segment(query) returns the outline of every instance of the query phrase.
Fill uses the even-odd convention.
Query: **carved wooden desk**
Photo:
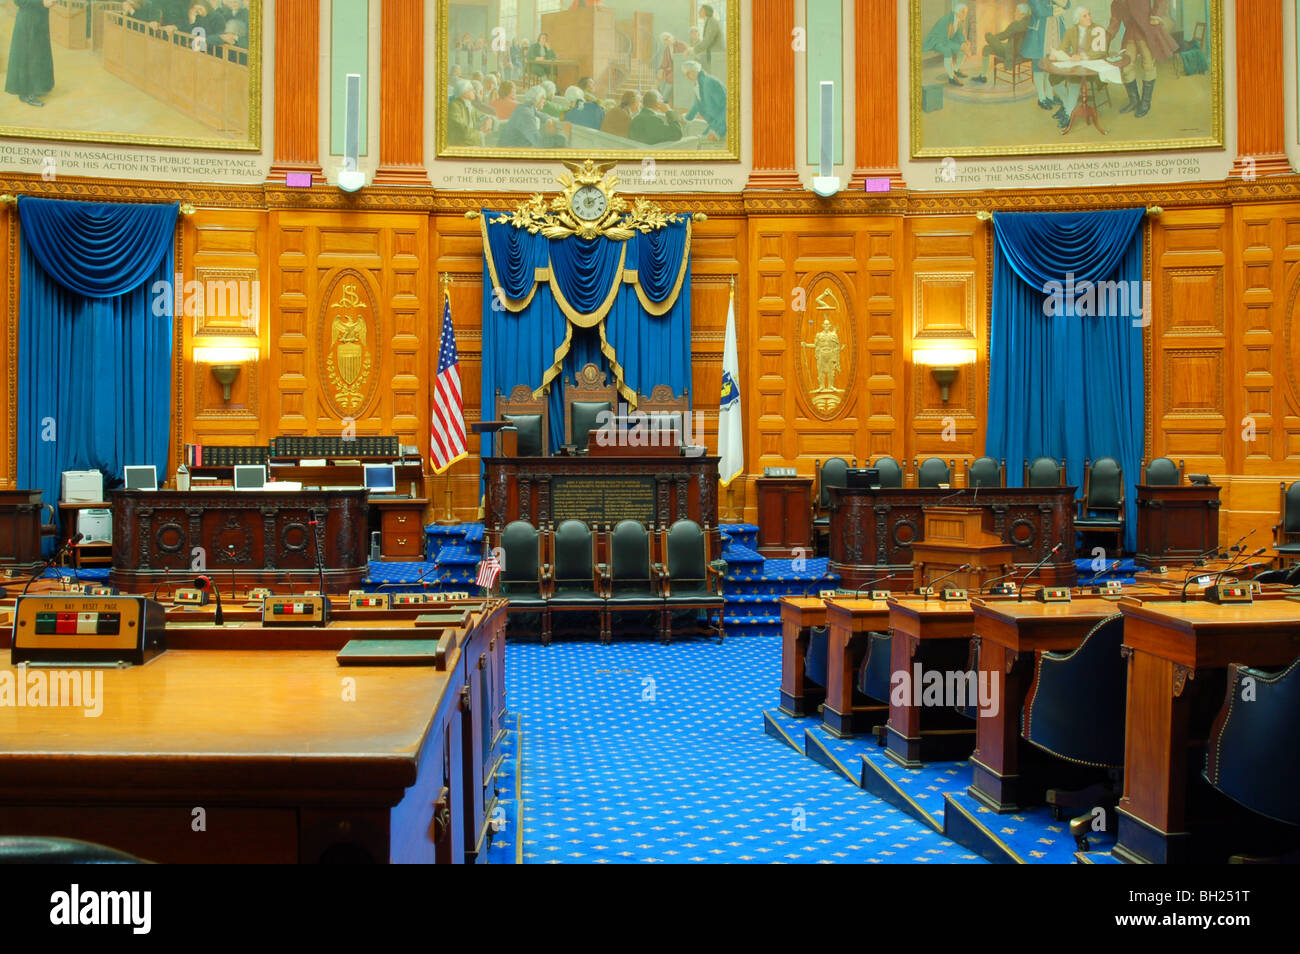
[[[1145,567],[1189,564],[1217,545],[1219,532],[1220,487],[1184,484],[1179,486],[1136,486],[1136,497],[1138,526],[1136,563]]]
[[[345,592],[360,585],[367,569],[366,534],[368,508],[366,490],[241,492],[225,489],[187,491],[116,491],[112,492],[113,562],[109,580],[123,592],[150,592],[160,583],[193,577],[196,556],[219,585],[272,586],[289,580],[299,587],[318,589],[312,519],[323,520],[318,539],[327,592]]]
[[[950,490],[906,488],[901,489],[831,488],[830,493],[830,572],[840,574],[843,588],[854,588],[883,577],[889,577],[877,587],[907,590],[913,586],[913,543],[924,539],[924,511],[943,502],[956,507],[982,509],[984,528],[1006,544],[1014,545],[1013,560],[1018,569],[1027,570],[1060,544],[1062,549],[1038,571],[1033,582],[1072,586],[1077,576],[1075,567],[1074,488],[980,488],[978,495],[964,489],[958,500]]]

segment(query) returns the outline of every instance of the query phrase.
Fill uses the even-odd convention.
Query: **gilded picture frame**
[[[936,0],[909,0],[910,153],[913,158],[1005,157],[1225,148],[1222,0]]]
[[[488,7],[452,0],[437,0],[437,16],[433,116],[436,132],[436,153],[439,158],[558,159],[568,158],[733,161],[740,160],[740,66],[742,34],[741,0],[678,0],[656,5],[643,0],[564,0],[538,13],[536,23],[524,26],[502,16],[503,23],[487,23]],[[617,119],[635,120],[640,110],[624,105],[628,92],[654,90],[675,118],[660,110],[623,134]],[[555,86],[540,110],[527,103],[537,120],[533,131],[513,115],[530,90],[547,80]],[[477,81],[479,86],[472,99],[456,95],[457,80]],[[549,56],[534,56],[543,32],[557,37]],[[685,74],[686,63],[698,62],[707,78]],[[584,96],[580,102],[566,95],[581,82]],[[498,96],[508,81],[515,89],[513,100]],[[496,92],[482,93],[489,74],[494,74]],[[500,2],[491,8],[499,13],[519,7]],[[601,55],[610,48],[620,52],[613,56]],[[720,109],[718,89],[726,99]],[[671,131],[663,134],[660,119]]]
[[[228,151],[261,151],[262,134],[263,0],[205,0],[169,8],[141,1],[134,16],[120,4],[90,0],[61,0],[48,10],[48,32],[40,21],[19,21],[23,11],[10,2],[0,2],[0,71],[5,74],[7,95],[0,97],[0,137],[72,142],[142,145]],[[28,94],[40,102],[40,109],[23,98]]]

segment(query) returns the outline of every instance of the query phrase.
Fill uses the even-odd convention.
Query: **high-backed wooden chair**
[[[878,470],[881,489],[901,489],[904,485],[904,471],[902,465],[891,456],[885,455],[870,466]]]
[[[588,363],[577,372],[573,384],[566,387],[564,399],[565,409],[565,443],[583,452],[588,448],[590,431],[599,428],[610,421],[618,402],[617,386],[607,382],[607,374],[593,363]]]
[[[534,397],[531,389],[526,384],[515,385],[508,397],[504,397],[498,389],[496,393],[496,419],[511,421],[517,432],[517,457],[547,456],[549,443],[548,418],[548,401],[546,396]]]
[[[919,463],[914,459],[914,471],[917,488],[938,488],[942,485],[951,485],[955,461],[944,462],[941,458],[931,457]]]
[[[1050,457],[1040,457],[1031,462],[1025,459],[1023,485],[1027,487],[1062,487],[1066,485],[1066,464],[1065,460],[1058,461]]]
[[[660,431],[670,429],[677,434],[679,443],[685,443],[685,431],[687,418],[691,408],[689,390],[684,390],[680,397],[675,396],[670,386],[665,384],[659,384],[652,388],[650,395],[638,395],[637,411],[645,415],[650,426]],[[692,435],[695,440],[703,440],[702,435]]]
[[[1004,488],[1006,485],[1005,460],[999,461],[987,456],[983,456],[967,464],[966,479],[966,487]]]
[[[1182,484],[1184,468],[1184,462],[1180,460],[1177,464],[1170,458],[1160,457],[1142,465],[1142,485],[1147,486],[1178,486]]]
[[[1284,481],[1280,484],[1281,492],[1280,522],[1273,527],[1274,537],[1274,550],[1286,560],[1291,561],[1300,559],[1300,480],[1287,485]]]
[[[857,467],[855,457],[851,461],[841,457],[834,457],[823,461],[815,461],[815,494],[813,502],[813,516],[812,523],[814,538],[814,551],[818,553],[824,552],[819,548],[820,537],[829,536],[829,518],[830,496],[828,490],[832,487],[847,488],[847,471],[852,467]]]
[[[1104,533],[1116,536],[1116,557],[1122,556],[1125,519],[1125,502],[1122,466],[1113,457],[1102,457],[1091,463],[1085,460],[1084,496],[1079,502],[1079,512],[1074,521],[1075,529],[1083,533]]]

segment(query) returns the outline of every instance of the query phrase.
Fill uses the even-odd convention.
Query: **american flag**
[[[479,565],[476,581],[476,585],[488,590],[492,589],[501,571],[501,566],[494,553],[487,556]]]
[[[450,299],[447,293],[444,297],[444,310],[438,366],[432,397],[430,448],[434,472],[440,474],[453,464],[467,456],[467,446],[457,348],[450,310]]]

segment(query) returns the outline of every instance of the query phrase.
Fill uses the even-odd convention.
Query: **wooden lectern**
[[[976,593],[986,582],[1013,571],[1015,547],[983,528],[983,508],[931,507],[924,511],[923,539],[912,544],[914,586],[919,588],[965,564],[970,564],[971,569],[951,575],[944,583],[944,587],[963,588]]]

